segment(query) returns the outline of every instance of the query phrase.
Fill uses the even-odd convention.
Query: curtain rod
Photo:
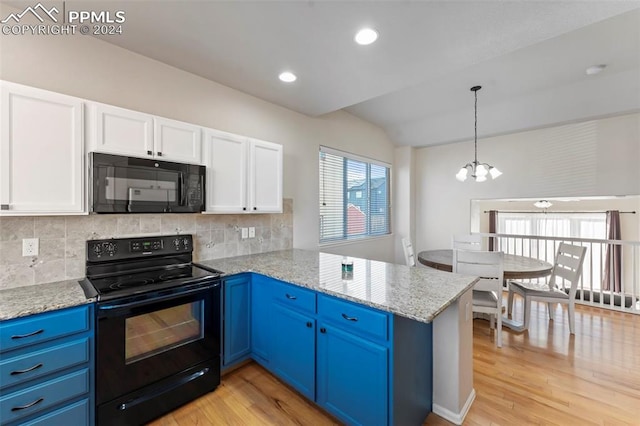
[[[495,210],[496,212],[501,213],[544,213],[542,214],[549,213],[575,214],[601,213],[604,214],[608,212],[606,211],[549,211],[505,211]],[[636,214],[636,211],[620,211],[619,214]],[[491,210],[484,210],[484,213],[489,213]]]

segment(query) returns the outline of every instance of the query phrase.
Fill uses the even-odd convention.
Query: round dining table
[[[552,272],[553,265],[547,262],[541,260],[523,256],[505,254],[503,263],[504,271],[504,279],[505,283],[509,280],[541,278],[547,276]],[[422,264],[439,270],[452,272],[453,249],[442,249],[440,250],[432,250],[422,251],[418,253],[418,261]],[[518,322],[508,318],[503,318],[502,323],[505,326],[517,332],[521,332],[525,331],[524,322]],[[483,318],[483,314],[476,314]]]
[[[504,280],[528,279],[544,277],[548,276],[551,272],[553,265],[547,262],[541,260],[523,256],[504,254]],[[440,270],[452,272],[453,249],[441,249],[439,250],[432,250],[422,251],[418,253],[418,261],[422,264]]]

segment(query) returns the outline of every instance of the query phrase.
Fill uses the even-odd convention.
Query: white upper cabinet
[[[249,138],[249,165],[248,169],[249,173],[248,192],[249,206],[254,213],[278,213],[282,212],[283,173],[283,149],[282,145],[272,143]]]
[[[282,158],[283,150],[281,145],[214,130],[208,129],[205,132],[205,162],[207,166],[207,202],[206,213],[275,213],[282,212]]]
[[[201,153],[202,137],[201,127],[182,122],[156,117],[154,120],[154,137],[155,155],[159,158],[170,161],[184,162],[189,163],[200,164],[202,159]]]
[[[201,129],[197,126],[108,105],[92,103],[89,107],[91,121],[90,142],[90,150],[106,153],[138,157],[146,157],[169,161],[197,164],[201,164]]]
[[[134,156],[153,156],[154,152],[153,127],[153,116],[103,104],[90,104],[88,108],[91,128],[90,135],[91,150],[105,153]]]
[[[84,191],[84,174],[83,103],[81,99],[7,82],[0,82],[1,97],[0,146],[0,215],[80,214],[85,212]]]
[[[247,211],[247,193],[246,189],[247,175],[247,159],[246,138],[236,135],[208,129],[205,133],[205,160],[207,168],[207,184],[206,211],[217,213],[234,213]]]

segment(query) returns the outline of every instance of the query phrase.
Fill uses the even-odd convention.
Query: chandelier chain
[[[475,90],[474,93],[475,97],[474,110],[475,114],[474,127],[474,155],[475,165],[477,166],[478,162],[477,157],[477,90]]]

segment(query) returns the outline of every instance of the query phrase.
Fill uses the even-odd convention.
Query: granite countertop
[[[228,275],[246,272],[254,272],[344,299],[352,301],[422,322],[430,322],[474,284],[477,278],[420,267],[413,267],[351,257],[347,258],[353,261],[353,279],[343,280],[341,265],[343,256],[314,251],[294,249],[197,262],[203,266],[216,269]]]
[[[347,258],[353,261],[353,279],[342,279],[341,265],[343,256],[314,251],[294,249],[197,262],[205,266],[219,270],[229,275],[245,272],[254,272],[324,293],[423,322],[430,322],[476,282],[477,278],[444,272],[429,268],[413,267],[351,257]],[[0,290],[0,321],[94,302],[94,299],[87,299],[77,279]]]
[[[0,320],[6,320],[20,317],[94,302],[94,299],[87,299],[77,279],[5,289],[0,291]]]

